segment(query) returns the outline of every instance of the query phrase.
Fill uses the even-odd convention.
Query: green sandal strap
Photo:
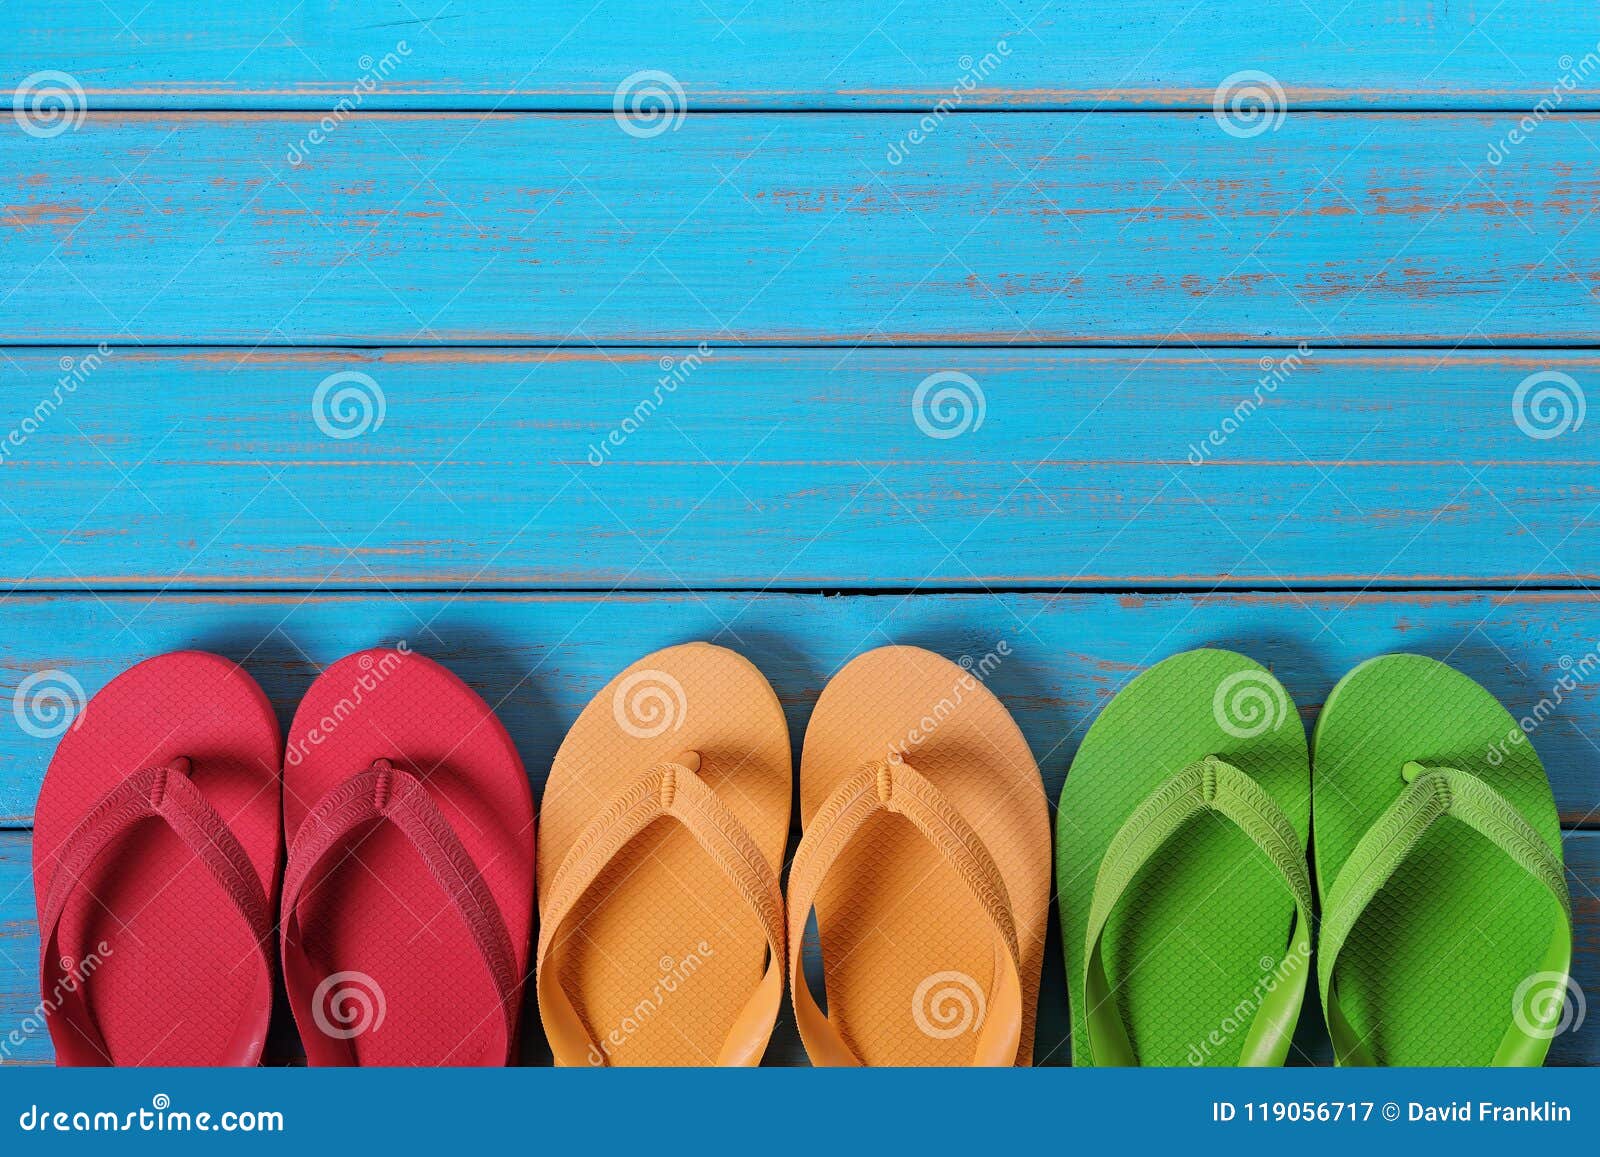
[[[1277,868],[1296,905],[1296,916],[1286,956],[1272,971],[1274,982],[1266,986],[1243,1044],[1240,1066],[1281,1065],[1286,1056],[1303,1000],[1309,966],[1312,893],[1304,848],[1295,829],[1271,796],[1249,775],[1217,757],[1209,756],[1180,770],[1140,803],[1112,839],[1097,875],[1087,928],[1085,974],[1086,1017],[1091,1055],[1096,1065],[1136,1065],[1137,1058],[1117,1010],[1102,958],[1102,938],[1111,913],[1140,870],[1189,819],[1208,809],[1237,825]]]
[[[1411,761],[1401,771],[1408,785],[1358,841],[1327,894],[1319,945],[1319,975],[1325,1016],[1339,1065],[1374,1065],[1374,1056],[1350,1026],[1339,1005],[1333,976],[1338,955],[1370,902],[1392,877],[1429,828],[1447,815],[1467,824],[1496,846],[1555,898],[1563,914],[1540,969],[1567,978],[1571,960],[1571,905],[1562,864],[1535,830],[1509,801],[1478,777],[1452,767],[1428,768]],[[1491,1062],[1498,1066],[1524,1066],[1541,1064],[1560,1009],[1534,1009],[1535,1022],[1511,1024]]]

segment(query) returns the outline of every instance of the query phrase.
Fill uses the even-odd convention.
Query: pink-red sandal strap
[[[137,824],[153,818],[162,820],[194,855],[226,895],[250,933],[259,970],[258,982],[269,992],[272,974],[270,909],[252,861],[226,822],[189,777],[190,762],[183,757],[133,773],[105,795],[62,842],[40,918],[41,988],[46,1000],[82,1040],[58,1050],[60,1061],[77,1065],[111,1065],[113,1060],[88,1005],[78,963],[62,955],[59,943],[62,919],[73,895],[82,887],[93,865],[112,843]],[[241,1026],[221,1063],[253,1063],[264,1040],[271,1002],[262,1001],[258,1016]]]
[[[311,1007],[316,991],[326,978],[304,951],[299,907],[334,851],[344,849],[352,856],[360,853],[346,845],[350,835],[365,824],[380,820],[393,824],[408,839],[466,927],[495,990],[500,1014],[497,1020],[502,1051],[508,1051],[515,1034],[516,994],[521,983],[510,938],[496,901],[455,829],[439,810],[421,779],[380,759],[368,770],[352,776],[327,792],[308,813],[289,849],[282,896],[283,962],[291,1004],[310,1061],[324,1065],[354,1065],[356,1057],[348,1037],[321,1028],[328,1013]]]

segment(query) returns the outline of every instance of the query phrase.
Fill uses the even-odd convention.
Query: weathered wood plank
[[[1481,344],[1589,344],[1600,324],[1600,183],[1587,165],[1600,117],[1552,117],[1512,146],[1513,114],[1295,114],[1254,138],[1230,136],[1208,113],[952,116],[914,145],[915,115],[705,114],[647,140],[628,135],[610,114],[362,114],[336,124],[320,145],[309,142],[318,118],[306,113],[100,114],[47,140],[20,131],[0,135],[0,171],[16,174],[0,211],[9,238],[0,252],[0,341],[287,344],[924,343]]]
[[[0,9],[0,54],[9,77],[51,67],[76,77],[92,107],[329,107],[358,93],[364,107],[610,108],[617,84],[642,69],[663,70],[680,84],[690,107],[931,108],[943,99],[982,108],[1210,107],[1218,82],[1237,69],[1261,69],[1279,80],[1290,103],[1337,107],[1526,107],[1559,91],[1571,107],[1596,107],[1600,92],[1583,81],[1582,58],[1600,42],[1600,16],[1587,0],[1529,0],[1492,6],[1415,4],[1399,0],[1313,0],[1254,9],[1248,19],[1217,19],[1212,8],[1179,0],[1129,0],[1112,10],[1090,0],[986,0],[958,5],[896,5],[885,0],[815,0],[807,4],[749,4],[741,0],[456,0],[439,6],[388,0],[351,5],[242,3],[207,11],[204,21],[178,0],[105,8],[96,0],[64,0],[44,19],[15,4]]]
[[[30,870],[31,832],[0,830],[0,1064],[48,1064],[53,1054],[47,1032],[34,1014],[40,999],[37,983],[37,939]],[[1565,853],[1575,918],[1574,981],[1589,994],[1600,989],[1600,832],[1572,832],[1565,837]],[[1066,995],[1059,948],[1053,947],[1045,960],[1036,1059],[1042,1065],[1064,1065],[1071,1059],[1067,1040]],[[1552,1040],[1550,1065],[1600,1065],[1600,1036],[1590,1023]],[[804,1065],[808,1063],[786,1002],[766,1057],[767,1065]],[[1314,999],[1302,1021],[1291,1064],[1328,1063],[1328,1049],[1317,1022]],[[269,1060],[278,1063],[294,1058],[299,1050],[293,1027],[281,1000],[269,1042]],[[531,1002],[524,1017],[523,1063],[548,1064],[549,1055]],[[1052,914],[1052,946],[1057,941]]]
[[[16,587],[726,587],[1214,586],[1496,584],[1575,585],[1600,581],[1600,540],[1593,532],[1600,499],[1600,423],[1588,422],[1551,439],[1527,436],[1512,405],[1520,383],[1537,374],[1565,374],[1574,401],[1600,381],[1600,353],[1520,352],[873,350],[335,351],[115,350],[11,349],[0,371],[0,582]],[[957,394],[947,412],[919,385],[946,370],[968,376],[942,381]]]
[[[896,641],[975,661],[1005,651],[988,681],[1013,712],[1040,762],[1048,797],[1057,797],[1078,740],[1108,698],[1143,667],[1181,650],[1204,645],[1232,646],[1269,665],[1284,682],[1308,726],[1339,676],[1373,654],[1404,650],[1434,655],[1478,678],[1517,714],[1544,718],[1534,735],[1567,824],[1600,826],[1600,654],[1600,601],[1591,592],[1460,594],[1012,595],[822,596],[716,593],[533,596],[527,595],[13,595],[4,600],[0,658],[0,822],[27,827],[41,778],[65,719],[48,711],[51,688],[89,695],[141,657],[191,646],[231,656],[260,680],[285,724],[318,669],[354,649],[401,640],[449,665],[498,708],[538,787],[567,728],[590,697],[623,666],[655,648],[696,639],[713,640],[746,653],[766,673],[786,706],[797,751],[813,702],[831,673],[862,650]]]

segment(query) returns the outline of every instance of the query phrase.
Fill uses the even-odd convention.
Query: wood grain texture
[[[629,136],[609,114],[360,114],[336,125],[321,144],[303,146],[318,121],[311,113],[104,114],[53,138],[0,134],[0,171],[18,174],[0,210],[8,241],[0,251],[0,341],[209,344],[1080,343],[1563,345],[1592,343],[1600,318],[1600,188],[1591,163],[1600,117],[1558,116],[1539,125],[1496,166],[1486,158],[1518,123],[1510,114],[1291,114],[1274,129],[1244,140],[1224,132],[1209,113],[1020,114],[947,118],[897,165],[889,157],[917,126],[915,115],[704,114],[648,140]]]
[[[53,1056],[48,1033],[34,1014],[41,998],[36,984],[38,945],[31,882],[31,832],[0,830],[0,1064],[49,1064]],[[1564,839],[1568,881],[1574,907],[1574,979],[1585,992],[1600,991],[1600,832],[1568,832]],[[1036,1058],[1041,1065],[1066,1065],[1070,1060],[1069,1023],[1055,911],[1043,973]],[[1555,1065],[1600,1065],[1600,1034],[1587,1025],[1553,1039],[1548,1063]],[[1290,1064],[1329,1064],[1331,1059],[1314,997],[1301,1019]],[[805,1066],[808,1062],[786,1000],[764,1062],[768,1066]],[[266,1054],[269,1063],[296,1062],[302,1054],[284,999],[279,998]],[[524,1015],[522,1058],[523,1064],[548,1064],[550,1053],[530,1000]],[[821,989],[820,961],[813,943],[805,965]],[[104,966],[115,965],[112,955]]]
[[[1559,371],[1579,388],[1600,384],[1600,354],[1334,351],[748,350],[151,350],[122,346],[104,356],[81,349],[10,350],[0,382],[0,477],[0,580],[11,587],[724,587],[1265,586],[1523,583],[1570,586],[1599,581],[1600,422],[1538,440],[1519,427],[1512,399],[1528,376]],[[969,375],[947,415],[918,386],[943,370]],[[370,404],[316,393],[331,375]]]
[[[1525,107],[1548,95],[1600,39],[1600,15],[1587,0],[1526,0],[1500,5],[1418,4],[1400,0],[1315,0],[1262,7],[1242,21],[1185,0],[1130,0],[1111,11],[1092,0],[978,0],[958,5],[896,5],[885,0],[815,0],[806,4],[749,4],[739,0],[465,0],[419,5],[406,0],[285,6],[254,0],[207,11],[203,20],[178,0],[106,9],[96,0],[64,0],[44,20],[16,5],[0,8],[0,58],[17,78],[46,66],[77,76],[92,107],[327,107],[359,90],[366,107],[611,108],[615,86],[640,69],[664,70],[681,84],[690,107],[930,108],[960,91],[964,107],[1049,108],[1211,107],[1213,91],[1227,74],[1250,67],[1278,78],[1291,103],[1334,107]],[[1581,84],[1564,94],[1571,107],[1596,107],[1600,92]],[[997,53],[997,66],[980,68],[984,53]]]
[[[64,727],[33,704],[51,685],[93,693],[132,662],[164,651],[197,647],[234,658],[262,683],[285,725],[317,670],[355,649],[403,641],[454,669],[500,712],[538,790],[565,731],[594,693],[627,664],[660,647],[703,638],[742,651],[764,671],[786,708],[797,752],[812,705],[831,674],[863,650],[892,643],[914,644],[995,668],[987,681],[1012,711],[1039,761],[1047,797],[1055,800],[1080,737],[1109,697],[1143,668],[1180,650],[1209,645],[1232,647],[1268,665],[1283,682],[1308,726],[1337,679],[1363,659],[1391,651],[1414,651],[1441,658],[1483,682],[1516,715],[1543,718],[1534,736],[1566,824],[1600,826],[1600,687],[1600,602],[1588,593],[1478,593],[1414,594],[1065,595],[893,595],[842,597],[713,593],[530,596],[526,595],[11,595],[0,635],[0,822],[26,827],[55,739],[23,729],[24,720]],[[30,695],[18,690],[33,675]]]

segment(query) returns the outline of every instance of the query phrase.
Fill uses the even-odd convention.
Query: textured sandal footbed
[[[555,951],[561,986],[604,1053],[592,1063],[684,1066],[713,1065],[729,1032],[762,976],[768,954],[765,933],[737,889],[682,824],[658,820],[630,842],[586,892]],[[541,804],[538,880],[541,906],[550,893],[551,882],[577,838],[607,804],[654,765],[695,750],[701,756],[700,776],[747,830],[775,873],[780,873],[789,824],[793,777],[787,720],[775,694],[759,670],[734,651],[704,643],[690,643],[649,654],[621,672],[586,705],[556,755]]]
[[[1017,930],[1024,1014],[1017,1064],[1031,1064],[1049,902],[1050,850],[1048,807],[1033,753],[1005,707],[971,672],[920,647],[883,647],[855,658],[831,680],[818,700],[805,736],[801,774],[802,815],[808,822],[842,781],[894,749],[949,799],[988,849],[1004,881]],[[886,813],[872,818],[834,864],[815,901],[829,1017],[864,1064],[957,1066],[971,1063],[978,998],[993,974],[993,928],[948,862],[908,821]],[[940,1034],[959,1024],[969,1006],[968,1031],[949,1037],[928,1034],[926,1024]],[[929,729],[926,721],[955,700],[952,710]]]
[[[1340,1007],[1381,1065],[1479,1065],[1489,1063],[1510,1023],[1518,985],[1538,971],[1559,911],[1547,892],[1483,837],[1448,815],[1433,826],[1363,913],[1337,960]],[[1482,779],[1515,807],[1561,859],[1560,824],[1551,789],[1536,753],[1509,712],[1488,691],[1462,673],[1425,656],[1399,654],[1376,658],[1355,668],[1338,683],[1323,708],[1314,735],[1314,851],[1318,897],[1324,900],[1357,841],[1406,786],[1400,771],[1407,761],[1454,767]]]
[[[60,942],[64,954],[80,961],[103,940],[109,950],[83,989],[110,1056],[119,1065],[213,1065],[233,1036],[253,991],[249,973],[257,957],[250,935],[219,885],[165,823],[150,819],[129,830],[102,854],[64,913]],[[35,899],[43,907],[62,843],[100,799],[132,773],[185,756],[192,761],[191,779],[245,849],[269,903],[275,899],[281,851],[279,808],[280,731],[267,697],[247,674],[225,658],[201,652],[178,652],[145,660],[115,678],[97,693],[61,739],[37,801],[33,847]]]
[[[1083,983],[1086,928],[1096,877],[1109,843],[1138,804],[1176,772],[1207,755],[1219,756],[1250,776],[1272,797],[1304,842],[1310,825],[1310,773],[1305,731],[1286,692],[1263,666],[1244,656],[1216,648],[1174,655],[1136,677],[1118,693],[1089,728],[1068,773],[1057,811],[1056,878],[1068,979],[1074,1064],[1088,1064]],[[1123,1024],[1141,1065],[1230,1065],[1237,1064],[1250,1020],[1250,1002],[1284,955],[1295,912],[1293,900],[1271,860],[1236,827],[1212,813],[1201,813],[1187,823],[1137,876],[1107,923],[1102,954]],[[1251,704],[1270,714],[1259,735]]]
[[[527,969],[533,908],[534,818],[531,791],[519,754],[501,722],[481,697],[447,669],[419,654],[376,649],[347,656],[326,669],[309,688],[295,716],[288,739],[284,784],[284,822],[289,844],[308,812],[331,789],[381,758],[422,780],[434,805],[455,830],[491,893],[511,941],[519,976]],[[503,1064],[490,1044],[500,1002],[459,915],[407,838],[393,824],[380,821],[351,834],[349,854],[311,885],[301,907],[305,952],[326,975],[351,971],[371,978],[383,995],[383,1023],[350,1040],[359,1065]],[[302,1037],[320,1030],[315,1023],[298,1025]],[[366,982],[356,978],[347,987],[360,992]]]

